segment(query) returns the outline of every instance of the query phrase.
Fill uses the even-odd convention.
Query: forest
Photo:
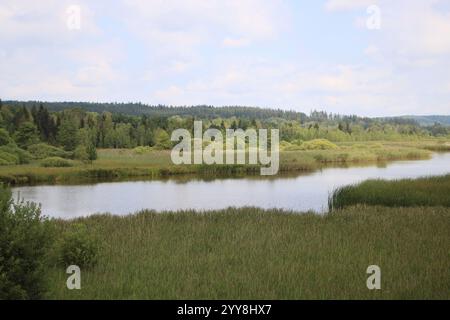
[[[127,148],[146,147],[156,150],[170,149],[174,143],[170,139],[171,131],[182,127],[192,132],[194,120],[202,120],[204,129],[213,128],[223,131],[228,128],[234,129],[261,128],[278,128],[280,132],[281,145],[284,150],[297,150],[308,146],[308,141],[316,139],[325,139],[331,142],[383,141],[400,141],[449,136],[450,128],[438,123],[423,127],[413,119],[397,118],[372,118],[332,114],[321,111],[312,111],[308,114],[292,111],[274,110],[250,107],[215,107],[207,106],[193,107],[147,106],[140,104],[49,103],[37,102],[0,101],[0,164],[5,165],[25,163],[31,158],[40,159],[52,156],[89,161],[95,160],[97,156],[96,148]]]

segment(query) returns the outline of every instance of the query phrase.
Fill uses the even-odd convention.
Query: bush
[[[19,164],[20,161],[19,160],[18,156],[15,155],[4,151],[0,151],[0,160],[2,165],[10,165]]]
[[[304,150],[323,150],[336,149],[339,147],[328,140],[324,139],[313,139],[315,140],[307,141],[302,143],[301,148]]]
[[[92,144],[88,144],[87,146],[83,145],[78,145],[74,151],[74,158],[80,160],[84,162],[92,162],[92,161],[97,159],[97,152],[95,146]]]
[[[13,141],[8,132],[8,131],[2,128],[0,128],[0,146],[6,145],[12,142],[14,142]]]
[[[13,203],[11,199],[11,194],[10,190],[0,186],[0,299],[39,299],[43,297],[47,289],[46,277],[47,279],[48,262],[47,258],[54,239],[54,229],[52,223],[45,217],[41,216],[41,211],[39,206],[33,203],[26,202]]]
[[[69,167],[73,166],[73,165],[72,161],[58,157],[48,157],[50,158],[46,158],[41,161],[41,166],[44,167]]]
[[[86,148],[84,145],[80,145],[76,147],[74,151],[74,158],[83,161],[87,161],[89,160],[89,156]]]
[[[97,150],[94,144],[92,143],[90,143],[86,148],[86,150],[88,154],[88,159],[89,161],[93,161],[97,159],[98,155],[97,154]]]
[[[137,146],[139,147],[135,147],[133,150],[134,153],[137,154],[141,155],[151,151],[153,150],[153,148],[148,146]]]
[[[11,144],[0,146],[0,163],[2,163],[6,165],[10,165],[17,164],[28,163],[31,158],[31,154],[24,150],[16,146],[15,144],[11,143]]]
[[[63,150],[54,146],[49,145],[45,143],[37,143],[39,144],[35,144],[31,145],[27,148],[30,154],[34,156],[35,159],[42,159],[50,157],[56,157],[67,158],[71,157],[71,153]]]
[[[83,224],[75,224],[71,230],[65,234],[61,244],[60,253],[60,261],[65,268],[71,265],[76,265],[82,268],[86,268],[94,266],[97,262],[98,254],[98,245],[94,238],[91,237]]]

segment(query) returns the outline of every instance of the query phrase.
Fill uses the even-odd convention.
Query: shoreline
[[[0,182],[12,186],[89,184],[99,182],[131,181],[164,180],[173,178],[194,176],[198,178],[226,178],[259,177],[260,165],[174,165],[169,163],[169,151],[152,151],[147,154],[141,155],[132,154],[132,150],[124,149],[103,149],[98,152],[103,157],[92,164],[77,163],[74,167],[41,167],[37,161],[30,164],[0,167]],[[425,160],[430,159],[435,151],[409,147],[392,147],[372,148],[332,150],[300,151],[281,151],[279,174],[290,174],[312,173],[330,167],[347,167],[388,163],[392,161],[413,160]],[[278,177],[279,175],[264,177],[269,179]]]

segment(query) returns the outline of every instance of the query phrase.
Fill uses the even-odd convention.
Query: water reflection
[[[431,160],[399,161],[388,163],[343,167],[325,168],[316,172],[304,174],[284,174],[263,179],[258,176],[226,178],[221,179],[204,177],[198,178],[186,176],[163,180],[114,182],[80,185],[25,186],[12,189],[15,197],[19,191],[23,199],[42,203],[43,213],[50,216],[69,218],[103,212],[109,212],[113,214],[127,214],[143,209],[153,209],[158,211],[188,209],[204,210],[225,208],[231,206],[256,206],[264,208],[280,208],[299,211],[313,210],[323,213],[327,208],[327,197],[335,188],[373,178],[392,179],[446,174],[450,172],[450,153],[435,154]]]

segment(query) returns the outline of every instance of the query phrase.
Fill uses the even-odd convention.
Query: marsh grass
[[[51,289],[47,298],[54,299],[450,299],[450,258],[448,247],[450,240],[450,209],[445,207],[393,208],[360,206],[337,211],[324,216],[252,208],[230,209],[198,213],[194,211],[155,213],[149,210],[127,216],[96,215],[71,221],[58,221],[61,230],[74,223],[82,223],[102,242],[102,249],[97,266],[82,271],[82,290],[67,290],[65,286],[67,276],[61,267],[51,270]],[[366,288],[367,267],[373,264],[380,266],[382,273],[382,289],[370,291]]]
[[[132,149],[104,149],[98,151],[98,159],[92,163],[84,163],[80,161],[73,161],[73,167],[47,168],[40,167],[39,162],[21,165],[0,166],[0,181],[15,185],[20,184],[53,183],[77,183],[94,181],[101,178],[106,180],[140,178],[150,179],[176,175],[194,174],[211,176],[236,175],[248,175],[259,174],[260,165],[174,165],[170,158],[170,150],[151,150],[147,152],[137,153]],[[338,149],[322,150],[286,151],[280,152],[280,167],[279,172],[312,172],[325,166],[334,165],[370,163],[382,161],[410,159],[425,159],[430,157],[431,151],[415,148],[410,145],[405,146],[395,145],[385,145],[380,143],[352,144],[341,144]]]
[[[394,207],[429,206],[439,206],[450,207],[450,175],[444,176],[430,177],[415,179],[406,179],[390,181],[382,180],[368,180],[356,185],[346,186],[339,188],[333,192],[329,199],[328,204],[329,210],[340,209],[358,204],[375,205]]]

